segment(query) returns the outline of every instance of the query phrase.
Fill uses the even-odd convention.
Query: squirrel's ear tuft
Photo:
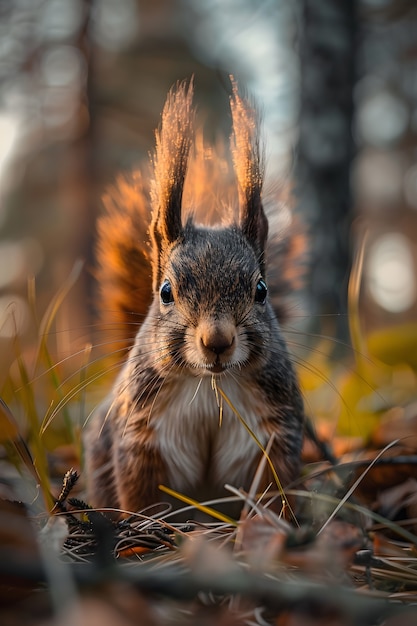
[[[156,148],[153,160],[153,179],[151,189],[152,217],[150,228],[150,237],[153,248],[154,277],[156,281],[161,254],[166,247],[178,239],[182,233],[181,205],[191,143],[194,118],[194,112],[192,107],[193,91],[193,81],[178,83],[170,90],[162,114],[161,128],[156,132]]]
[[[239,220],[242,231],[255,250],[259,258],[262,273],[264,273],[264,255],[268,231],[268,221],[263,208],[261,198],[264,174],[264,156],[261,147],[258,133],[259,117],[257,112],[250,104],[248,100],[243,98],[239,95],[236,83],[232,78],[232,86],[233,90],[230,102],[233,125],[233,132],[231,138],[231,147],[234,167],[237,179],[239,198]]]

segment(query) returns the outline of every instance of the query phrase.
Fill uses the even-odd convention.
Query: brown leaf
[[[254,568],[258,570],[267,570],[273,561],[278,560],[282,554],[288,536],[289,528],[288,524],[283,520],[278,520],[278,524],[272,524],[267,520],[258,516],[247,519],[240,524],[238,536],[241,542],[241,548],[245,554],[247,562]]]
[[[301,550],[287,550],[284,559],[285,563],[295,566],[310,574],[322,576],[333,579],[338,577],[345,572],[352,560],[355,554],[363,545],[363,535],[361,529],[349,523],[337,520],[333,520],[326,527],[314,543]]]

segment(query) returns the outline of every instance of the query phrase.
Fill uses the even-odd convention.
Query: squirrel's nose
[[[234,327],[227,325],[214,325],[210,324],[205,326],[202,328],[200,338],[202,346],[206,349],[218,355],[222,354],[232,347],[235,340],[235,336]]]

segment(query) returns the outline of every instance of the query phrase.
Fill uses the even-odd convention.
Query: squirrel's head
[[[153,313],[158,299],[161,340],[174,363],[196,369],[203,373],[220,373],[231,368],[239,368],[248,363],[254,364],[261,356],[273,313],[268,303],[265,279],[265,249],[268,230],[268,222],[262,205],[263,161],[259,145],[256,113],[246,100],[240,97],[234,84],[231,105],[233,124],[231,146],[239,199],[239,216],[236,224],[220,228],[196,227],[190,217],[184,226],[182,219],[182,200],[193,130],[192,87],[183,83],[170,93],[163,111],[161,128],[156,135],[156,150],[154,160],[154,176],[151,199],[153,212],[150,233],[152,250],[153,286],[155,298]]]
[[[182,237],[173,247],[165,265],[159,292],[159,303],[161,326],[168,339],[167,343],[180,364],[190,366],[200,373],[220,373],[230,368],[241,367],[253,359],[253,352],[268,333],[268,322],[272,313],[267,305],[267,288],[256,253],[238,227],[220,228],[198,228],[188,221]]]

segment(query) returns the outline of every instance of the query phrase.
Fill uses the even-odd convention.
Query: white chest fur
[[[253,470],[255,458],[261,453],[258,446],[236,414],[213,388],[211,377],[206,375],[201,379],[184,376],[173,385],[163,386],[153,409],[150,422],[158,432],[158,440],[161,453],[167,465],[170,487],[180,491],[194,489],[197,485],[208,484],[213,488],[222,488],[225,483],[229,483],[237,487],[248,486],[249,472]],[[266,437],[259,425],[266,405],[258,395],[248,388],[248,381],[222,376],[217,385],[224,393],[230,402],[262,444],[266,445]]]

